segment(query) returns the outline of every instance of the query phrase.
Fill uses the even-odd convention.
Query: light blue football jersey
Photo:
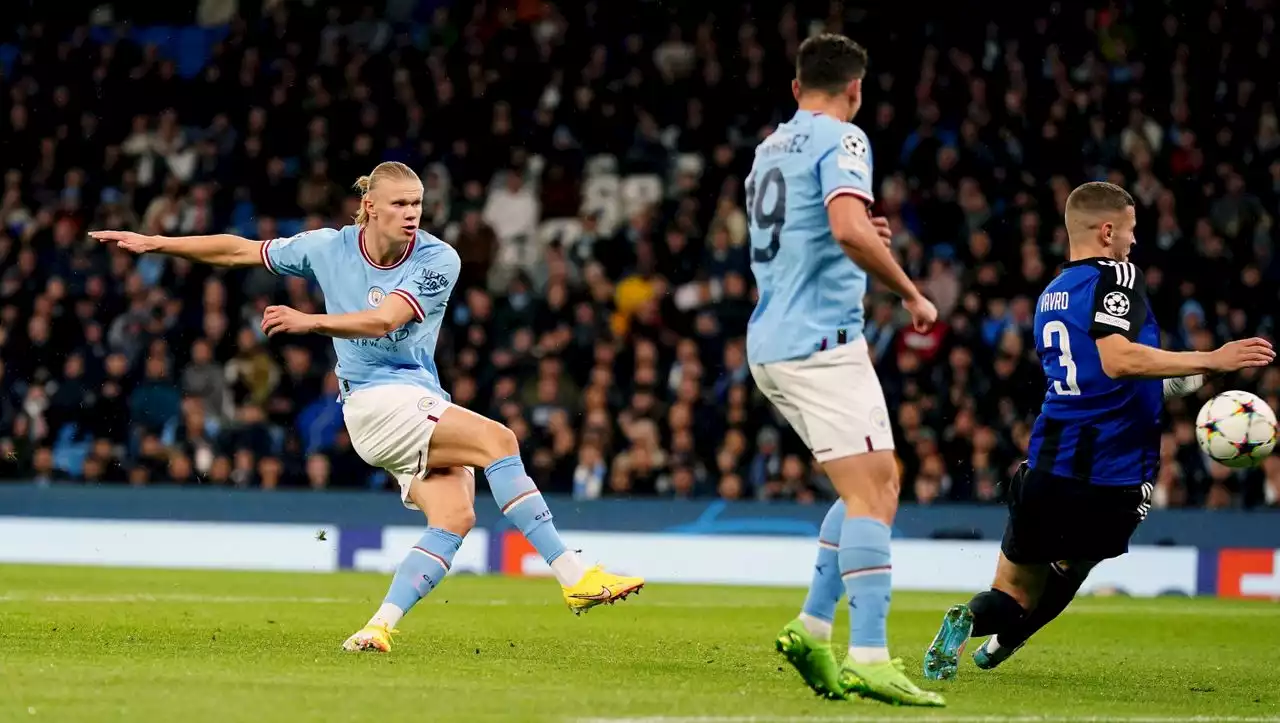
[[[747,328],[748,359],[755,364],[802,359],[814,353],[857,338],[863,333],[866,272],[850,260],[831,234],[826,205],[839,195],[850,194],[872,204],[872,155],[866,134],[859,127],[826,115],[800,110],[759,145],[746,184],[746,210],[749,220],[751,267],[760,296]]]
[[[333,338],[337,360],[336,371],[344,397],[362,387],[391,384],[407,384],[427,388],[447,400],[451,397],[442,389],[433,355],[449,297],[460,272],[460,258],[452,246],[420,229],[400,260],[389,266],[376,265],[365,249],[363,229],[354,225],[338,229],[320,229],[269,241],[261,246],[265,268],[276,274],[301,277],[317,282],[324,295],[326,311],[331,314],[353,313],[377,307],[391,295],[398,295],[412,307],[416,319],[380,338],[349,339]]]

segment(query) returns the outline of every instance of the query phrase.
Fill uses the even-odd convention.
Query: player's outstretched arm
[[[1259,337],[1230,342],[1211,352],[1171,352],[1131,341],[1118,332],[1098,339],[1097,344],[1103,370],[1112,379],[1131,378],[1164,379],[1202,374],[1233,372],[1244,368],[1267,366],[1275,360],[1275,352],[1270,342]]]
[[[850,193],[834,197],[828,204],[828,215],[832,234],[846,254],[860,267],[887,286],[904,300],[904,305],[911,314],[915,328],[922,332],[927,331],[937,319],[936,308],[918,289],[893,256],[880,231],[870,217],[867,205],[863,199]]]
[[[114,243],[120,248],[137,254],[148,253],[162,253],[218,266],[244,266],[263,265],[262,243],[229,234],[181,237],[151,236],[125,231],[102,230],[89,232],[91,237],[105,243]]]
[[[1144,275],[1131,263],[1116,261],[1099,262],[1100,273],[1095,284],[1088,332],[1095,338],[1103,372],[1112,378],[1172,379],[1218,372],[1229,372],[1248,367],[1266,366],[1274,360],[1275,354],[1269,341],[1257,338],[1231,342],[1212,352],[1173,352],[1146,345],[1137,341],[1149,317]],[[1195,386],[1195,380],[1187,380],[1181,387],[1186,388]],[[1166,386],[1166,393],[1180,391]]]
[[[301,334],[312,333],[341,338],[376,338],[384,336],[416,319],[417,315],[410,302],[394,292],[388,295],[379,307],[364,311],[340,314],[307,314],[286,306],[269,306],[265,309],[262,324],[262,331],[270,336],[282,333]]]

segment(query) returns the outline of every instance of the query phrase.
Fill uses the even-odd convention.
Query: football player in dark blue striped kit
[[[1067,199],[1065,216],[1071,259],[1038,299],[1034,325],[1037,350],[1047,381],[1045,402],[1033,428],[1026,461],[1015,472],[1007,488],[1008,518],[992,588],[949,610],[923,662],[927,679],[948,679],[956,676],[959,656],[970,637],[990,636],[972,656],[979,669],[995,668],[1068,606],[1091,569],[1101,561],[1126,554],[1131,536],[1147,513],[1158,464],[1164,398],[1192,393],[1203,385],[1205,374],[1268,365],[1276,357],[1270,343],[1260,338],[1231,342],[1212,352],[1172,352],[1159,349],[1160,331],[1148,306],[1143,273],[1128,261],[1136,224],[1134,202],[1129,193],[1114,184],[1094,182],[1078,186]]]

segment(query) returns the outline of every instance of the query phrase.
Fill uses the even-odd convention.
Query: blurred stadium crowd
[[[810,32],[843,32],[868,45],[872,60],[859,122],[873,141],[879,213],[892,219],[898,255],[939,307],[942,321],[929,335],[912,332],[893,299],[873,288],[866,328],[893,411],[907,501],[989,501],[1022,453],[1044,386],[1029,333],[1034,300],[1066,253],[1062,205],[1074,183],[1103,178],[1130,187],[1139,203],[1138,261],[1171,349],[1210,349],[1226,339],[1274,332],[1280,308],[1278,63],[1273,2],[1031,2],[1001,7],[998,23],[955,5],[924,21],[905,7],[866,13],[834,1],[704,6],[631,0],[448,4],[394,0],[352,12],[299,2],[203,0],[195,17],[154,5],[125,25],[105,5],[90,15],[16,23],[1,36],[0,164],[6,167],[0,214],[0,479],[327,488],[384,487],[388,481],[357,458],[344,432],[327,338],[263,338],[260,311],[273,300],[316,311],[324,302],[302,279],[279,283],[264,270],[227,272],[97,247],[84,234],[92,227],[175,235],[230,231],[260,239],[349,222],[357,205],[346,185],[384,158],[420,168],[426,187],[425,226],[458,247],[464,267],[437,355],[455,402],[505,421],[521,436],[527,465],[543,490],[588,498],[618,495],[812,501],[830,498],[827,482],[751,384],[742,337],[753,304],[741,186],[756,143],[791,112],[792,56]],[[1156,498],[1159,506],[1280,506],[1280,457],[1247,474],[1207,464],[1193,441],[1197,398],[1173,403]],[[1254,391],[1280,410],[1280,368],[1214,383]],[[197,23],[200,27],[150,29],[144,23]]]

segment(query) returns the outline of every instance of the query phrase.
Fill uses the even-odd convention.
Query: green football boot
[[[776,648],[799,673],[807,685],[818,695],[829,700],[846,700],[848,697],[840,683],[840,670],[829,643],[818,639],[809,632],[801,620],[797,618],[786,625],[778,635],[776,641]]]
[[[937,693],[921,689],[908,679],[902,670],[900,661],[872,663],[857,663],[849,656],[843,664],[840,681],[847,694],[895,705],[933,707],[945,707],[945,699]]]

